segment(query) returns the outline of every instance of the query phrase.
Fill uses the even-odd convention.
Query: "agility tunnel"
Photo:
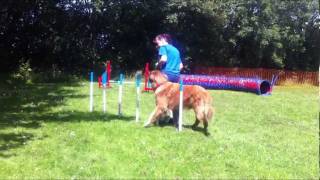
[[[198,85],[203,87],[207,89],[220,89],[229,90],[242,91],[255,93],[259,95],[266,95],[271,94],[272,88],[272,83],[266,80],[264,80],[257,78],[249,78],[231,77],[219,76],[197,75],[191,75],[181,74],[180,78],[182,79],[185,85]]]
[[[271,82],[258,78],[254,78],[232,77],[221,76],[207,75],[197,75],[181,74],[179,78],[183,81],[184,85],[198,85],[203,87],[207,89],[215,89],[230,90],[250,92],[255,93],[259,95],[270,95],[272,91],[274,85],[278,77],[273,75],[272,78]],[[147,62],[145,69],[145,86],[144,91],[148,91],[153,89],[149,87],[148,78],[149,80],[149,65]]]

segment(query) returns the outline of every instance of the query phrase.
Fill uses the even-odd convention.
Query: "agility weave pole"
[[[136,122],[139,122],[140,116],[140,111],[141,95],[140,85],[141,83],[142,74],[141,72],[137,72],[135,76],[136,80]]]
[[[119,88],[118,103],[118,116],[122,116],[122,103],[123,87],[123,81],[124,77],[123,74],[120,74],[119,84]]]
[[[103,90],[103,112],[106,113],[106,93],[107,89],[106,91],[107,87],[107,83],[105,81],[102,86]],[[102,78],[106,79],[109,77],[107,77],[107,73],[106,73],[101,76],[105,76]]]
[[[136,108],[135,114],[136,116],[134,121],[139,122],[140,118],[141,104],[141,88],[140,88],[142,77],[142,72],[138,71],[135,76],[136,96]],[[108,84],[107,86],[108,73],[105,72],[105,73],[100,76],[102,85],[102,99],[103,107],[102,109],[105,114],[107,111],[107,97],[106,99],[107,94],[107,90]],[[183,119],[183,87],[184,85],[182,80],[180,80],[180,85],[179,90],[180,94],[179,99],[179,114],[178,125],[177,129],[179,132],[182,131]],[[124,78],[124,74],[120,74],[118,83],[119,87],[118,92],[118,116],[122,116],[122,108],[123,98],[122,100],[123,94]],[[94,74],[92,71],[90,74],[90,100],[89,111],[93,113],[94,100],[93,102],[94,84]],[[130,84],[132,82],[126,82]]]
[[[94,75],[92,71],[90,74],[90,91],[89,95],[90,99],[89,102],[90,100],[89,105],[89,112],[93,112],[93,75]]]
[[[120,73],[119,80],[120,81],[110,81],[110,83],[117,83],[119,88],[118,89],[118,116],[122,116],[123,112],[122,113],[123,93],[124,84],[135,84],[136,88],[136,122],[138,122],[140,118],[141,97],[141,88],[140,88],[142,76],[141,70],[140,72],[136,74],[136,82],[124,82],[124,75]],[[100,76],[102,80],[102,106],[102,110],[105,114],[107,111],[107,91],[108,87],[107,82],[103,80],[108,79],[107,75],[109,74],[105,73]],[[90,75],[90,82],[89,87],[90,85],[89,98],[89,112],[93,112],[94,100],[93,102],[94,86],[94,81],[93,72],[91,72]]]
[[[183,85],[184,87],[183,82],[183,81],[181,78],[180,82],[179,93],[180,91],[179,102],[179,112],[178,127],[178,132],[181,132],[182,131],[183,115],[183,89],[184,91]]]
[[[89,112],[93,112],[94,106],[94,100],[93,96],[94,92],[94,81],[93,83],[94,77],[94,73],[92,72],[90,72],[90,83],[89,100]],[[102,86],[103,90],[103,96],[102,94],[103,100],[103,111],[105,114],[106,110],[106,89],[107,85],[106,84],[106,80],[105,82]],[[105,78],[106,78],[107,74],[104,74],[100,77]]]

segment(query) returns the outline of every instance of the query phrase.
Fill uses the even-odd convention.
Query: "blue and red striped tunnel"
[[[260,79],[258,78],[248,78],[232,77],[218,76],[196,75],[190,75],[182,74],[180,77],[185,85],[198,85],[203,87],[207,89],[222,89],[231,90],[242,91],[251,92],[255,93],[259,95],[266,95],[271,94],[272,88],[272,86],[269,81]]]

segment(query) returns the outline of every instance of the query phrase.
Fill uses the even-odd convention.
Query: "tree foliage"
[[[19,65],[28,61],[33,69],[40,70],[49,70],[57,67],[61,70],[80,73],[99,66],[107,59],[112,59],[115,68],[129,71],[142,67],[146,63],[157,58],[155,47],[152,40],[156,34],[165,32],[174,35],[174,43],[181,51],[186,64],[211,65],[233,67],[258,67],[314,71],[318,69],[320,42],[320,26],[319,3],[315,0],[286,1],[276,0],[150,0],[130,0],[126,1],[114,0],[17,0],[13,1],[1,1],[0,6],[0,66],[2,70],[11,71],[17,69]]]

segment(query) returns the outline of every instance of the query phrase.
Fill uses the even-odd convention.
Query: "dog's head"
[[[160,71],[158,70],[153,70],[155,71],[151,71],[150,74],[149,79],[151,83],[153,89],[154,88],[155,88],[164,83],[168,81],[168,80],[167,76]]]

